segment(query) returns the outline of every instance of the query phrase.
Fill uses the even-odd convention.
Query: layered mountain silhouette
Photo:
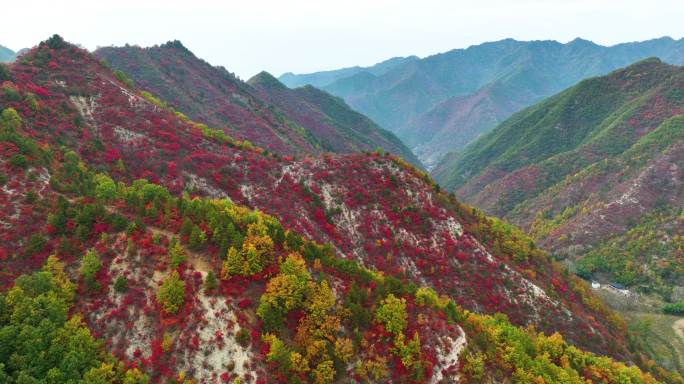
[[[683,234],[684,178],[684,68],[666,64],[654,57],[601,77],[586,80],[538,104],[517,113],[438,167],[434,173],[441,184],[466,201],[513,222],[530,231],[542,245],[560,257],[578,262],[578,273],[588,278],[601,275],[631,287],[658,292],[667,298],[673,286],[682,285],[684,274],[681,240]]]
[[[568,274],[518,229],[453,200],[423,173],[397,156],[378,153],[328,154],[294,159],[228,136],[223,129],[212,129],[171,108],[171,101],[143,90],[96,57],[55,35],[10,65],[0,98],[0,155],[2,211],[0,254],[3,286],[12,287],[9,296],[0,295],[3,376],[12,380],[51,377],[115,377],[138,383],[144,373],[159,381],[186,380],[236,382],[334,382],[338,380],[389,382],[505,382],[513,379],[523,382],[682,382],[630,347],[625,324],[601,304],[582,281]],[[30,359],[38,338],[60,345]],[[262,75],[252,82],[259,86],[278,85]],[[70,361],[70,370],[54,368],[55,361]],[[326,116],[336,116],[336,109],[325,103]],[[179,88],[174,95],[184,100],[187,91]],[[103,343],[95,343],[85,323]],[[118,365],[108,353],[126,362]]]
[[[10,49],[0,45],[0,62],[10,62],[14,61],[16,53]]]
[[[288,86],[311,84],[342,98],[352,107],[368,116],[381,126],[393,132],[412,149],[423,163],[431,170],[448,152],[458,152],[474,139],[493,128],[513,113],[556,93],[588,77],[601,75],[648,57],[658,57],[669,64],[684,64],[684,41],[665,38],[605,47],[586,40],[576,39],[565,44],[554,41],[519,41],[508,39],[455,50],[419,59],[415,58],[395,59],[369,68],[356,68],[303,75],[284,74],[280,79]]]
[[[408,148],[392,134],[379,127],[370,120],[353,111],[342,101],[322,92],[312,95],[310,90],[300,90],[289,92],[275,79],[266,74],[261,74],[252,80],[257,89],[242,81],[221,67],[214,67],[194,55],[177,40],[159,46],[144,48],[130,46],[100,48],[94,53],[114,68],[122,72],[139,86],[166,101],[178,111],[197,121],[222,130],[227,134],[239,140],[248,140],[254,144],[279,153],[292,155],[319,154],[326,151],[338,152],[373,151],[379,148],[398,155],[417,166],[421,164]]]
[[[268,73],[262,72],[248,81],[251,86],[255,88],[260,96],[280,109],[288,118],[315,135],[326,150],[337,153],[369,151],[380,148],[396,154],[415,165],[421,165],[415,156],[394,134],[381,128],[365,116],[353,110],[341,99],[311,86],[306,86],[295,89],[289,89]]]

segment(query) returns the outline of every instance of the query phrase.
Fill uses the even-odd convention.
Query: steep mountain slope
[[[208,382],[234,368],[246,382],[256,382],[251,370],[268,383],[281,375],[296,377],[311,375],[361,375],[358,360],[377,361],[373,372],[391,370],[400,380],[455,381],[458,375],[465,380],[504,381],[515,375],[522,381],[538,375],[552,382],[564,377],[612,380],[619,375],[633,375],[636,382],[651,382],[635,368],[626,368],[567,347],[557,336],[547,339],[511,326],[501,317],[489,318],[461,311],[452,302],[479,313],[504,312],[516,325],[533,325],[549,334],[558,331],[573,344],[657,370],[628,349],[624,325],[593,296],[583,283],[567,274],[517,230],[457,203],[441,192],[426,176],[395,157],[376,154],[330,155],[297,161],[285,159],[230,139],[221,131],[208,129],[160,106],[123,82],[89,54],[54,37],[11,66],[11,81],[4,83],[0,99],[4,124],[20,131],[28,143],[12,137],[2,160],[7,183],[2,189],[3,211],[16,212],[2,223],[2,253],[15,262],[3,266],[4,283],[32,267],[19,258],[38,264],[53,250],[73,260],[91,247],[101,256],[99,264],[89,255],[83,263],[99,268],[79,268],[83,286],[108,287],[122,274],[129,276],[131,292],[122,298],[84,293],[80,306],[114,353],[130,361],[141,361],[158,376],[192,367],[187,373]],[[330,322],[318,323],[307,288],[284,305],[278,295],[301,277],[308,288],[321,290]],[[168,295],[153,296],[158,283],[176,293],[180,279],[184,281],[187,303],[173,316],[165,316]],[[181,238],[189,266],[172,273],[168,266],[172,237]],[[199,282],[222,264],[224,272],[216,300],[201,293]],[[350,320],[372,318],[358,329],[361,337],[352,347],[352,360],[343,360],[354,325]],[[336,337],[293,337],[304,322],[304,331],[331,326]],[[320,271],[333,289],[334,300],[323,287],[306,277],[311,270]],[[274,326],[273,312],[261,304],[285,308],[285,328]],[[278,266],[288,251],[300,251],[306,262],[306,274],[297,260]],[[263,260],[261,256],[267,234],[277,252]],[[180,198],[182,191],[223,199],[219,200]],[[390,292],[405,300],[408,328],[402,325],[404,305],[389,296]],[[308,359],[302,370],[293,372],[292,360]],[[332,363],[316,354],[338,349]],[[260,209],[274,218],[239,208],[236,204]],[[254,332],[239,337],[235,323]],[[329,247],[316,246],[294,234],[296,233]],[[88,170],[109,174],[118,184]],[[212,355],[217,348],[227,347],[226,354]],[[360,292],[350,288],[357,275]],[[330,310],[336,301],[348,309]],[[288,364],[278,374],[273,365]],[[446,312],[434,313],[427,302]],[[424,284],[437,292],[417,290]],[[16,172],[17,167],[29,167],[28,172]],[[545,352],[554,344],[553,358]],[[565,360],[577,364],[563,369]],[[321,342],[304,348],[313,339]],[[248,346],[238,347],[241,338]]]
[[[413,149],[417,156],[430,166],[438,167],[444,163],[446,157],[445,153],[460,150],[480,135],[504,120],[510,115],[526,106],[519,100],[525,100],[526,96],[520,95],[518,91],[524,92],[524,88],[516,88],[508,90],[506,85],[498,82],[484,87],[473,94],[465,96],[457,96],[449,98],[422,115],[405,130],[404,136],[407,143],[412,143]],[[428,142],[421,142],[424,137],[432,137]]]
[[[313,153],[319,151],[319,144],[305,130],[287,119],[278,111],[255,96],[249,86],[221,67],[214,67],[204,61],[197,58],[178,41],[174,41],[162,45],[144,49],[139,47],[126,46],[121,48],[105,47],[97,50],[96,55],[105,60],[108,64],[134,81],[137,86],[152,93],[167,102],[174,108],[191,118],[214,128],[220,128],[227,134],[239,140],[247,140],[258,146],[286,155]]]
[[[14,60],[15,56],[15,52],[1,45],[0,46],[0,62],[10,62]]]
[[[7,294],[0,292],[0,336],[3,348],[0,357],[0,377],[5,383],[64,380],[107,383],[142,384],[153,382],[296,382],[333,383],[337,377],[366,382],[458,382],[515,380],[584,383],[585,379],[606,382],[658,383],[651,375],[606,358],[588,354],[566,344],[558,334],[548,337],[511,326],[505,318],[476,315],[463,310],[430,288],[406,285],[334,256],[329,250],[284,229],[274,218],[235,205],[226,199],[175,198],[164,188],[139,179],[131,185],[116,183],[106,175],[89,170],[73,151],[63,152],[28,136],[22,119],[13,108],[5,108],[0,121],[0,145],[15,152],[0,157],[0,168],[10,176],[12,204],[40,210],[21,209],[16,216],[47,223],[45,233],[35,232],[21,257],[35,262],[54,252],[39,271],[19,277]],[[242,242],[242,250],[258,246],[258,259],[243,259],[235,250]],[[77,312],[82,312],[105,344],[95,340]],[[668,382],[681,383],[681,379],[655,368]],[[24,232],[3,226],[15,241]],[[19,263],[3,267],[7,271],[26,267]],[[221,284],[215,277],[214,269],[221,269]],[[118,365],[107,351],[123,360]],[[220,256],[229,248],[227,260]],[[24,163],[14,160],[24,155]]]
[[[400,64],[383,74],[377,75],[367,71],[360,71],[322,87],[326,91],[345,99],[350,106],[373,119],[381,126],[393,132],[415,152],[428,168],[432,168],[443,155],[451,151],[459,151],[469,142],[518,110],[556,93],[588,77],[604,74],[650,56],[656,56],[669,63],[684,64],[684,40],[661,39],[604,47],[579,38],[564,45],[554,41],[537,41],[523,42],[510,39],[455,50]]]
[[[179,42],[175,41],[159,46],[144,49],[139,47],[101,48],[96,52],[97,56],[105,60],[114,68],[123,72],[139,86],[169,102],[170,106],[195,120],[216,128],[222,128],[225,133],[239,140],[248,140],[257,145],[281,154],[316,154],[325,151],[346,152],[375,150],[378,146],[403,157],[415,164],[420,164],[408,149],[390,133],[383,131],[368,119],[352,111],[323,92],[315,95],[302,91],[276,93],[277,85],[265,86],[268,82],[264,79],[259,90],[254,89],[220,67],[213,67],[196,57]]]
[[[289,89],[268,73],[262,72],[248,81],[251,86],[255,88],[260,96],[283,111],[287,117],[312,133],[326,150],[338,153],[373,151],[380,147],[389,152],[400,156],[415,165],[421,165],[414,154],[393,134],[379,127],[368,118],[348,107],[344,101],[318,89],[311,86],[307,86],[295,89]]]
[[[531,231],[541,244],[561,256],[580,257],[580,273],[588,277],[595,273],[609,273],[607,277],[631,286],[642,285],[644,289],[657,290],[666,297],[673,284],[680,285],[683,278],[681,237],[684,233],[682,214],[684,199],[682,165],[684,161],[684,68],[664,64],[657,59],[649,59],[605,76],[587,80],[541,103],[516,114],[470,146],[447,167],[439,169],[437,176],[445,187],[456,190],[457,195],[489,212],[502,216]]]

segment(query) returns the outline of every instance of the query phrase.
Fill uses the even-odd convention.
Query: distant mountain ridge
[[[15,52],[8,48],[1,45],[0,46],[0,62],[10,62],[14,61],[16,55]]]
[[[352,107],[368,116],[381,126],[393,132],[408,145],[428,168],[436,166],[444,155],[453,151],[459,151],[479,135],[488,131],[513,113],[564,89],[586,78],[603,74],[645,58],[655,56],[671,64],[684,64],[684,39],[676,40],[666,37],[642,42],[627,43],[606,47],[579,38],[565,44],[554,41],[519,41],[508,39],[454,50],[418,59],[399,61],[383,72],[374,74],[374,67],[335,72],[336,80],[327,84],[320,82],[318,74],[296,75],[286,74],[280,78],[286,85],[317,84],[323,89],[344,99]]]
[[[525,228],[546,248],[556,253],[557,257],[577,262],[578,273],[588,278],[601,274],[628,286],[657,292],[667,298],[672,287],[684,281],[684,250],[681,246],[684,230],[684,113],[684,68],[665,64],[658,59],[650,58],[604,76],[586,80],[542,102],[517,113],[438,167],[434,173],[440,183],[466,201]]]
[[[338,153],[367,151],[381,148],[398,155],[415,165],[420,166],[420,162],[410,150],[393,134],[381,128],[365,116],[353,110],[340,98],[331,95],[312,86],[306,86],[293,89],[288,88],[274,77],[265,71],[248,80],[248,84],[255,88],[262,98],[275,105],[290,119],[314,134],[319,140],[324,149]]]
[[[381,75],[394,68],[392,67],[420,59],[416,56],[410,56],[408,57],[397,57],[386,60],[369,67],[363,67],[357,66],[333,70],[317,72],[309,74],[295,74],[291,72],[285,73],[280,76],[279,80],[291,88],[294,88],[306,85],[311,85],[320,88],[324,87],[338,80],[363,72],[368,72],[374,75]]]
[[[177,110],[194,120],[222,130],[229,135],[240,140],[247,140],[259,146],[284,155],[296,155],[315,154],[327,151],[339,152],[372,151],[380,147],[417,165],[421,164],[408,148],[392,134],[383,130],[368,119],[353,111],[341,101],[336,101],[338,109],[347,115],[357,115],[357,125],[353,130],[317,109],[313,103],[300,98],[307,92],[299,90],[291,92],[276,79],[263,75],[260,82],[254,81],[254,87],[242,81],[221,67],[214,67],[198,58],[177,40],[162,45],[146,48],[133,46],[100,48],[94,53],[115,69],[124,73],[138,85],[164,100]],[[269,94],[278,90],[288,94],[271,100]],[[334,98],[320,91],[319,97],[331,103]],[[302,118],[301,107],[307,111]]]

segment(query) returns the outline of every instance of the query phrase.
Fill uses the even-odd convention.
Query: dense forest
[[[618,283],[644,293],[654,293],[669,301],[674,287],[681,286],[684,278],[684,194],[681,186],[684,179],[680,165],[684,159],[684,71],[681,67],[668,65],[656,59],[648,59],[601,77],[586,80],[571,88],[515,115],[463,151],[450,166],[439,170],[437,177],[447,189],[456,189],[456,195],[488,212],[502,217],[524,228],[558,259],[571,261],[579,275],[585,278]]]
[[[627,337],[625,324],[590,292],[586,285],[553,261],[518,229],[456,201],[419,170],[396,157],[379,152],[294,159],[275,154],[189,119],[154,95],[142,91],[84,51],[54,35],[9,67],[1,66],[0,178],[4,216],[0,225],[3,293],[0,297],[0,374],[7,383],[62,382],[113,383],[181,382],[301,382],[330,383],[340,380],[379,382],[535,382],[682,383],[682,379],[650,362]]]

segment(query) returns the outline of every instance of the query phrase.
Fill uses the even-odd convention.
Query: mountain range
[[[343,98],[351,107],[373,119],[381,126],[393,132],[411,148],[428,169],[435,167],[445,155],[451,152],[459,152],[470,142],[516,112],[577,83],[586,78],[604,74],[648,57],[658,57],[671,64],[684,64],[684,41],[665,37],[648,41],[620,44],[608,47],[577,38],[565,44],[554,41],[519,41],[508,39],[454,50],[422,58],[397,58],[366,68],[357,67],[304,75],[284,74],[279,79],[288,86],[312,85]]]
[[[240,80],[222,67],[214,67],[194,55],[177,40],[156,47],[144,48],[130,46],[100,48],[94,53],[114,69],[134,82],[139,87],[158,96],[172,107],[192,119],[214,128],[219,128],[232,137],[239,140],[247,140],[256,145],[280,154],[294,155],[320,154],[326,151],[346,153],[360,151],[373,151],[379,148],[398,155],[417,166],[421,164],[408,148],[390,132],[384,130],[362,115],[352,110],[341,100],[317,90],[307,89],[289,91],[274,78],[264,73],[252,79],[251,85]]]
[[[682,237],[684,233],[684,172],[684,68],[666,64],[654,57],[601,77],[588,79],[538,104],[517,113],[435,170],[434,174],[445,188],[456,191],[457,196],[489,213],[502,217],[530,232],[542,246],[561,258],[576,262],[577,272],[587,278],[602,278],[647,292],[657,292],[668,300],[674,286],[681,286],[684,279]]]
[[[683,383],[681,378],[660,368],[631,343],[624,322],[594,295],[586,284],[555,262],[518,229],[454,200],[425,174],[397,156],[381,152],[309,155],[297,160],[228,136],[224,127],[211,128],[172,108],[173,102],[115,70],[95,56],[54,35],[4,69],[0,97],[0,204],[4,213],[0,227],[0,280],[9,290],[0,295],[0,378],[12,383],[46,380],[141,383],[159,381],[332,383],[338,380],[381,382],[588,382]],[[326,116],[340,120],[344,129],[367,123],[337,109],[344,107],[334,99],[318,107]],[[278,103],[292,95],[269,90],[273,80],[262,74],[251,83]],[[179,101],[187,97],[187,88],[175,89]],[[171,73],[178,61],[163,61]],[[244,107],[237,114],[253,113],[254,109]],[[51,346],[36,354],[39,343]],[[303,146],[282,146],[294,152]]]
[[[0,62],[10,62],[14,60],[15,56],[15,52],[1,45],[0,46]]]

